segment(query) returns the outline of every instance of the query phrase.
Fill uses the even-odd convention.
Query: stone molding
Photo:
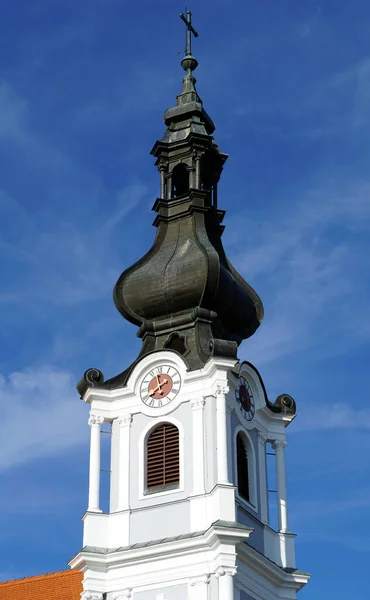
[[[194,577],[193,577],[189,580],[190,586],[203,585],[209,584],[210,580],[210,574],[204,574],[206,575],[202,575]]]
[[[217,579],[218,579],[223,576],[228,575],[233,577],[235,576],[237,571],[237,567],[233,566],[228,566],[226,567],[219,567],[216,571],[215,575]]]
[[[81,593],[81,600],[103,600],[103,594],[101,593],[97,593],[86,591]]]
[[[275,450],[279,448],[280,448],[284,449],[287,445],[287,442],[282,440],[275,440],[272,444],[272,448]]]
[[[127,427],[131,425],[133,418],[131,413],[128,413],[124,415],[119,417],[118,418],[117,420],[120,427]]]
[[[95,425],[100,426],[102,425],[104,421],[104,417],[99,415],[90,414],[90,416],[88,420],[88,423],[90,427]]]
[[[127,588],[114,594],[113,595],[113,600],[126,600],[132,598],[132,588]]]
[[[229,393],[230,389],[228,385],[226,384],[220,385],[222,384],[217,384],[216,388],[215,386],[214,395],[217,396],[225,396]]]
[[[268,439],[267,435],[262,430],[258,430],[258,441],[262,444],[266,443]]]
[[[198,399],[194,399],[190,401],[190,405],[193,411],[198,410],[203,410],[204,407],[206,402],[204,398],[200,398]]]

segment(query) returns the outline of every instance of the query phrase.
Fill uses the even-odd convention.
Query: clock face
[[[179,373],[174,367],[167,365],[162,365],[150,370],[143,378],[140,388],[140,395],[141,399],[148,407],[159,408],[169,404],[177,395],[180,390],[181,382],[181,378]]]
[[[236,399],[240,407],[241,412],[244,417],[249,421],[253,419],[255,412],[255,404],[251,387],[247,381],[243,376],[239,376],[239,385],[235,393]]]

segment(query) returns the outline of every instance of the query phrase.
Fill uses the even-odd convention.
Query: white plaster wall
[[[188,600],[188,588],[187,584],[181,584],[165,587],[161,587],[156,589],[145,591],[136,591],[133,595],[133,600]]]
[[[118,484],[119,462],[119,425],[117,420],[113,420],[112,424],[111,445],[111,467],[110,488],[110,512],[115,512],[118,507]]]
[[[209,492],[213,489],[217,482],[217,451],[216,428],[216,398],[209,396],[205,399],[206,401],[204,410],[205,430],[205,487],[207,492]]]
[[[249,512],[245,507],[237,506],[237,521],[242,524],[253,529],[254,530],[246,542],[258,551],[264,554],[264,533],[265,527],[257,518],[253,517],[253,513]]]
[[[178,502],[155,505],[148,508],[133,511],[131,514],[130,539],[130,544],[134,544],[140,542],[162,539],[166,537],[171,537],[190,532],[190,518],[189,505],[187,501]]]

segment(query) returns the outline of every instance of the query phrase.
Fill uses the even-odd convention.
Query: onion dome
[[[181,93],[177,97],[176,106],[167,110],[164,116],[166,128],[163,139],[155,143],[151,153],[155,157],[160,179],[160,193],[154,204],[156,234],[153,245],[141,259],[122,273],[114,287],[114,304],[123,317],[138,327],[138,335],[142,340],[142,348],[136,361],[123,373],[105,382],[100,372],[92,369],[79,385],[82,389],[90,377],[89,385],[113,388],[124,385],[134,365],[146,354],[163,349],[170,349],[182,355],[190,370],[201,368],[214,355],[236,358],[238,345],[254,333],[263,319],[263,305],[258,295],[236,270],[226,256],[222,242],[224,211],[218,208],[218,182],[228,156],[219,149],[213,137],[215,125],[206,112],[196,89],[196,80],[193,74],[198,64],[191,52],[190,37],[196,34],[191,24],[190,12],[181,16],[187,25],[187,51],[180,64],[185,71]]]

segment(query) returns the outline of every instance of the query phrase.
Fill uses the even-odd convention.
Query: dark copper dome
[[[174,107],[165,112],[166,131],[163,140],[155,144],[152,153],[157,159],[156,164],[160,173],[160,197],[155,203],[153,209],[157,214],[154,224],[157,228],[157,233],[152,247],[142,259],[122,273],[114,289],[115,306],[125,318],[139,326],[138,335],[143,338],[142,354],[165,348],[173,348],[182,353],[188,362],[190,368],[200,368],[215,351],[235,357],[238,344],[255,332],[263,317],[263,307],[258,295],[237,272],[226,257],[222,243],[224,211],[218,209],[217,184],[227,156],[220,151],[212,136],[215,126],[205,111],[195,87],[196,82],[192,71],[198,64],[190,54],[181,63],[187,72],[183,80],[183,88]]]

